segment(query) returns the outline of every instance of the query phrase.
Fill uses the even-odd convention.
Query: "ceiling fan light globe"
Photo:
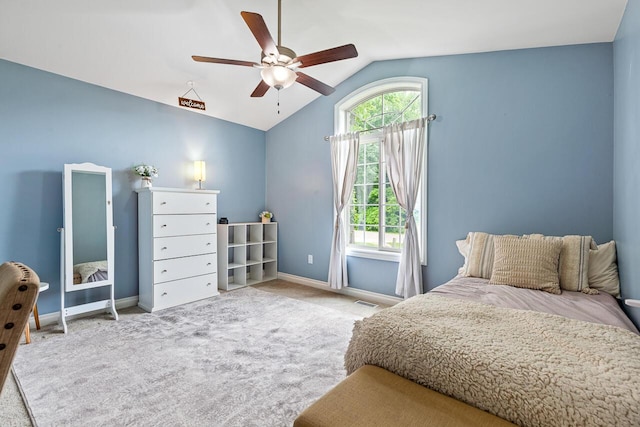
[[[275,65],[266,67],[261,70],[261,76],[265,83],[278,90],[290,87],[296,80],[297,76],[295,72],[285,66],[279,65]]]

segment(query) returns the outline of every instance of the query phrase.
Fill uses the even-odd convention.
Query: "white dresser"
[[[218,295],[217,284],[217,195],[220,191],[202,190],[193,190],[154,187],[135,190],[138,194],[138,242],[139,264],[139,307],[150,312]]]

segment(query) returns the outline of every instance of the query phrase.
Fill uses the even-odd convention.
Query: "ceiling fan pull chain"
[[[280,101],[279,97],[280,91],[278,88],[277,93],[277,113],[279,116],[280,112]]]

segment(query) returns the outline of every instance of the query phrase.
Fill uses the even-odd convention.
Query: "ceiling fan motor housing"
[[[275,64],[286,65],[290,64],[293,59],[297,57],[296,53],[292,50],[286,47],[282,46],[276,46],[279,54],[277,57],[271,56],[267,56],[263,51],[261,54],[261,62],[267,64]]]

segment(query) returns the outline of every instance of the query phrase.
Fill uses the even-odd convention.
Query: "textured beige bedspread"
[[[522,426],[640,426],[640,335],[615,326],[589,323],[551,314],[505,308],[425,293],[357,322],[345,358],[345,364],[349,374],[365,364],[377,365],[432,389],[451,396]]]

